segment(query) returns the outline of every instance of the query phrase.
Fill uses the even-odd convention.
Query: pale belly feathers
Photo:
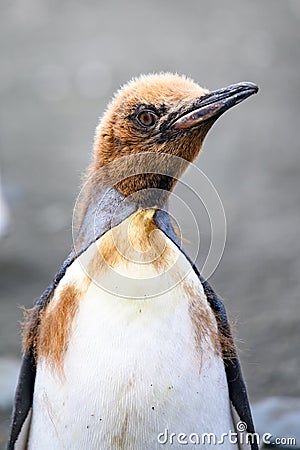
[[[189,296],[191,292],[196,292],[200,303],[209,315],[214,327],[216,323],[205,297],[201,283],[184,256],[168,238],[163,236],[164,241],[173,256],[172,269],[159,274],[153,264],[116,263],[114,268],[93,271],[93,280],[87,286],[79,301],[78,310],[74,318],[67,348],[63,360],[63,373],[51,366],[46,358],[40,358],[38,362],[28,449],[33,450],[63,449],[114,450],[152,450],[162,448],[198,448],[193,444],[181,445],[176,441],[178,433],[213,433],[219,436],[233,429],[228,391],[223,361],[211,342],[209,330],[201,343],[197,342]],[[52,300],[52,308],[59,299],[59,293],[65,284],[75,283],[79,286],[86,283],[87,267],[98,252],[97,241],[69,267]],[[135,277],[143,281],[142,298],[138,298],[141,294],[141,284],[135,285]],[[116,280],[116,267],[119,276],[123,277],[123,286]],[[158,438],[159,433],[166,435],[166,429],[168,434],[167,443],[162,435]],[[153,286],[160,286],[154,296]],[[228,443],[226,449],[236,448]],[[180,282],[180,274],[187,275]],[[176,437],[170,438],[170,433],[176,433]],[[128,294],[127,298],[122,296],[124,292]],[[200,448],[213,448],[205,445]]]

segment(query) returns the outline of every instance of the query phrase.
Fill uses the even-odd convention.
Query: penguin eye
[[[156,114],[155,114],[151,111],[145,110],[147,111],[143,111],[138,114],[137,118],[140,124],[145,127],[149,127],[153,126],[158,118]]]

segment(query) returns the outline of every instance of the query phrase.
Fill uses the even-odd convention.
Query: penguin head
[[[93,170],[96,170],[119,160],[126,161],[126,156],[150,154],[151,160],[156,161],[159,169],[165,164],[168,168],[162,170],[166,172],[172,168],[170,176],[154,174],[146,165],[139,175],[125,177],[131,163],[139,159],[128,158],[128,163],[124,163],[123,168],[124,178],[118,184],[118,189],[126,196],[143,189],[156,188],[170,191],[186,166],[196,158],[200,151],[205,137],[214,122],[228,109],[257,92],[257,86],[248,82],[240,83],[214,91],[209,91],[201,87],[189,78],[175,74],[166,73],[147,75],[134,79],[120,89],[116,94],[104,114],[96,131]],[[175,163],[174,161],[183,161],[188,164]]]

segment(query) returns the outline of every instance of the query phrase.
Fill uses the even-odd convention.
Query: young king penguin
[[[24,333],[24,354],[16,395],[8,449],[49,450],[152,450],[162,448],[181,448],[183,440],[186,448],[195,448],[196,434],[212,433],[220,440],[222,434],[247,429],[248,434],[254,431],[246,390],[223,304],[183,251],[167,211],[168,196],[185,167],[197,157],[206,134],[218,117],[231,107],[257,92],[257,86],[249,82],[240,83],[215,91],[207,91],[186,77],[169,74],[143,76],[128,83],[116,94],[101,120],[96,133],[93,161],[87,175],[74,248],[51,284],[30,312]],[[225,437],[223,448],[229,450],[245,446]],[[255,441],[244,448],[258,449]],[[200,448],[212,448],[207,439]]]

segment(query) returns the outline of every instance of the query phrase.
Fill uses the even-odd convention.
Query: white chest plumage
[[[151,264],[144,264],[117,262],[114,268],[95,273],[104,286],[112,285],[112,291],[124,290],[124,286],[114,286],[115,269],[120,274],[130,276],[125,278],[127,299],[108,291],[94,282],[90,282],[79,300],[78,309],[72,324],[68,346],[63,359],[63,375],[51,366],[47,358],[39,358],[35,386],[32,418],[28,448],[32,450],[38,449],[141,450],[164,448],[181,448],[176,437],[182,432],[188,436],[194,433],[213,433],[218,436],[232,429],[232,423],[226,378],[222,358],[214,348],[210,329],[200,342],[191,308],[190,292],[197,292],[199,304],[209,319],[212,326],[216,327],[215,320],[206,300],[201,284],[194,272],[189,269],[187,260],[168,238],[163,237],[166,246],[172,251],[172,269],[160,271]],[[52,301],[52,309],[61,300],[59,294],[65,285],[76,283],[78,287],[86,282],[87,275],[82,266],[89,267],[87,263],[97,255],[98,249],[94,243],[85,254],[71,265],[61,282]],[[135,278],[144,279],[144,298],[134,298],[140,295],[140,283],[136,289]],[[162,291],[155,296],[148,296],[154,282]],[[161,443],[168,434],[167,442],[163,444],[158,442],[158,433],[165,433],[160,437]],[[188,273],[185,279],[181,281],[178,275]],[[196,448],[191,443],[184,448]],[[177,435],[170,438],[171,432]]]

